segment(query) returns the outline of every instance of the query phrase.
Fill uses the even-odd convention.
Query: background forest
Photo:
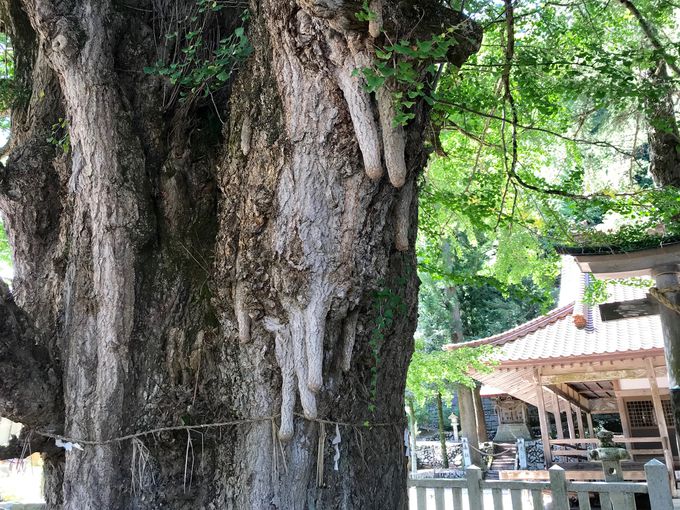
[[[489,356],[489,352],[440,353],[443,344],[481,338],[502,332],[549,310],[555,304],[559,253],[570,250],[631,250],[680,240],[678,182],[669,176],[680,163],[680,139],[678,135],[678,39],[679,6],[671,1],[611,2],[580,0],[573,2],[465,2],[457,4],[483,26],[484,36],[480,51],[459,68],[440,66],[433,74],[432,158],[421,183],[419,236],[417,246],[421,282],[417,350],[408,378],[421,424],[436,427],[436,393],[445,393],[443,416],[448,417],[450,398],[457,382],[469,383],[464,366]],[[606,295],[606,283],[594,279],[586,298],[595,301]],[[650,285],[644,281],[628,281],[632,285]]]

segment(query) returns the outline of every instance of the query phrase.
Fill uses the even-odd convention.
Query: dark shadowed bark
[[[648,135],[650,150],[650,171],[659,186],[667,186],[680,187],[680,135],[675,114],[673,98],[676,92],[675,90],[667,90],[670,86],[666,64],[662,61],[651,77],[652,82],[658,87],[659,97],[648,106],[647,118],[649,125]]]
[[[473,398],[476,416],[477,430],[478,440],[481,442],[485,442],[489,441],[488,431],[486,425],[484,409],[481,394],[481,384],[477,383],[473,390]]]
[[[436,398],[437,409],[438,425],[438,430],[440,445],[443,467],[445,468],[449,468],[449,461],[447,448],[446,443],[445,423],[444,419],[443,410],[442,397],[439,391]]]
[[[255,50],[232,83],[205,97],[199,94],[182,101],[165,78],[142,71],[158,59],[171,63],[180,52],[166,36],[197,12],[196,3],[2,0],[17,55],[17,82],[25,91],[17,97],[10,154],[0,181],[0,205],[15,254],[14,298],[0,302],[2,352],[17,356],[13,371],[2,362],[0,413],[26,423],[32,443],[46,456],[46,494],[50,508],[84,509],[149,508],[406,508],[403,393],[416,318],[417,281],[413,248],[417,219],[416,178],[427,157],[422,138],[428,113],[424,104],[414,106],[415,119],[404,128],[393,125],[391,94],[368,95],[355,71],[370,64],[380,27],[357,20],[358,1],[268,0],[251,3],[248,36]],[[426,37],[453,26],[460,42],[447,58],[458,64],[479,46],[479,31],[471,22],[433,2],[383,2],[382,23],[391,38]],[[242,8],[228,8],[218,13],[203,35],[214,45],[239,22]],[[34,438],[47,431],[80,440],[84,450],[62,451]],[[67,153],[46,140],[65,126],[71,141]],[[121,440],[117,438],[152,428],[194,426]],[[339,470],[333,470],[335,421],[341,436]],[[204,423],[244,421],[218,428],[200,429]]]

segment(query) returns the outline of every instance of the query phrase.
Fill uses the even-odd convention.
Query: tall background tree
[[[16,59],[11,139],[0,183],[0,206],[13,250],[15,272],[12,293],[2,287],[0,359],[0,414],[27,425],[21,440],[0,451],[3,458],[16,456],[23,444],[45,454],[47,507],[72,509],[159,508],[402,508],[406,507],[403,394],[416,317],[416,178],[428,155],[422,145],[430,106],[420,96],[403,106],[404,82],[390,78],[370,95],[360,75],[375,60],[374,46],[401,40],[433,41],[424,56],[394,55],[391,62],[427,92],[434,64],[448,62],[458,66],[479,47],[480,27],[437,2],[357,1],[272,0],[245,2],[193,1],[140,1],[133,4],[100,0],[3,0],[1,12],[14,45]],[[338,471],[332,470],[330,440],[338,421],[342,438]],[[83,448],[55,449],[54,435]]]

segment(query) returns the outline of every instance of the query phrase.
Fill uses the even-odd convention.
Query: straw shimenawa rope
[[[654,287],[650,289],[650,294],[660,303],[666,307],[680,314],[680,304],[673,301],[667,296],[667,294],[680,292],[680,285],[670,286],[672,287],[658,288]]]

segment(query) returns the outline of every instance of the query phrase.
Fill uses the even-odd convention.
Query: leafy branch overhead
[[[449,399],[459,383],[472,388],[475,384],[471,374],[472,370],[482,373],[489,373],[497,363],[494,359],[494,350],[491,346],[469,347],[462,347],[452,352],[438,351],[427,352],[423,349],[423,345],[416,345],[416,350],[413,355],[407,377],[407,390],[413,397],[415,405],[422,406],[426,400],[440,392],[445,399]]]

